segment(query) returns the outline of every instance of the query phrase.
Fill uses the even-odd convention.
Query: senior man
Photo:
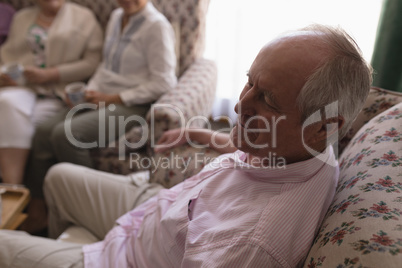
[[[209,143],[206,138],[214,138],[212,132],[205,132],[197,138],[223,151],[232,151],[234,146],[239,150],[230,154],[224,154],[204,168],[200,173],[169,189],[164,189],[150,184],[134,185],[127,177],[108,174],[69,164],[60,164],[52,168],[46,177],[45,192],[50,211],[50,236],[57,237],[70,223],[85,227],[102,241],[85,246],[63,243],[14,232],[0,232],[0,267],[28,267],[34,263],[37,267],[67,266],[72,267],[294,267],[302,265],[310,246],[334,195],[339,173],[335,156],[327,140],[335,140],[346,132],[367,97],[371,81],[371,69],[362,57],[357,46],[351,38],[341,30],[322,26],[314,26],[280,36],[262,48],[249,70],[248,79],[235,109],[240,117],[230,136],[232,144],[227,143],[228,137],[221,135]],[[159,143],[167,144],[175,134],[169,131]],[[268,156],[281,158],[281,166],[272,165]]]

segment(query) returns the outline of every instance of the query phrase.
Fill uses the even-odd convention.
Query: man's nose
[[[241,114],[254,115],[255,113],[255,106],[256,104],[255,93],[253,89],[248,90],[246,93],[241,95],[239,100],[235,106],[234,109],[237,114]]]

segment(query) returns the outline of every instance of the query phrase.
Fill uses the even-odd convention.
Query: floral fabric
[[[340,159],[340,179],[335,197],[326,216],[303,267],[335,267],[339,268],[348,267],[401,267],[402,261],[402,140],[402,102],[392,107],[373,118],[356,133],[342,153]],[[383,106],[391,106],[388,101],[394,97],[385,96],[378,90],[375,95],[385,97],[380,100],[376,99],[371,105],[366,106],[362,113],[375,113]]]
[[[366,102],[360,113],[357,117],[348,133],[339,143],[339,156],[360,128],[365,124],[372,118],[396,104],[402,102],[402,93],[395,92],[379,88],[373,87],[370,91]]]

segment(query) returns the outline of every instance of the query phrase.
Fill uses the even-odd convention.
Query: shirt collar
[[[244,162],[247,156],[246,153],[239,150],[229,156],[230,166],[237,170],[252,174],[253,177],[257,179],[269,180],[271,182],[285,183],[286,182],[303,182],[308,180],[313,176],[325,165],[335,168],[337,167],[337,161],[336,161],[332,146],[328,146],[324,152],[307,160],[290,164],[281,163],[280,159],[270,156],[271,166],[261,167],[256,167]]]
[[[129,23],[131,23],[134,21],[138,20],[138,19],[146,16],[151,13],[152,13],[152,9],[154,9],[152,3],[148,2],[142,10],[132,15],[130,15],[129,19]],[[123,17],[124,13],[123,7],[122,9],[120,6],[119,11],[119,16],[122,17]]]
[[[130,17],[130,21],[133,20],[135,20],[141,17],[148,16],[146,15],[150,14],[153,7],[152,3],[148,2],[142,10],[135,14],[134,14]]]

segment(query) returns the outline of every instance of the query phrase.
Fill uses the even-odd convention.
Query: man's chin
[[[243,150],[247,148],[252,149],[253,145],[255,145],[254,142],[258,137],[258,135],[253,135],[253,133],[245,133],[244,129],[243,127],[239,125],[235,125],[230,133],[230,138],[234,146],[240,150]],[[248,135],[246,140],[246,135]]]
[[[238,138],[238,133],[233,131],[230,133],[230,137],[231,141],[233,144],[237,149],[247,153],[252,153],[253,150],[248,145],[244,140]]]

